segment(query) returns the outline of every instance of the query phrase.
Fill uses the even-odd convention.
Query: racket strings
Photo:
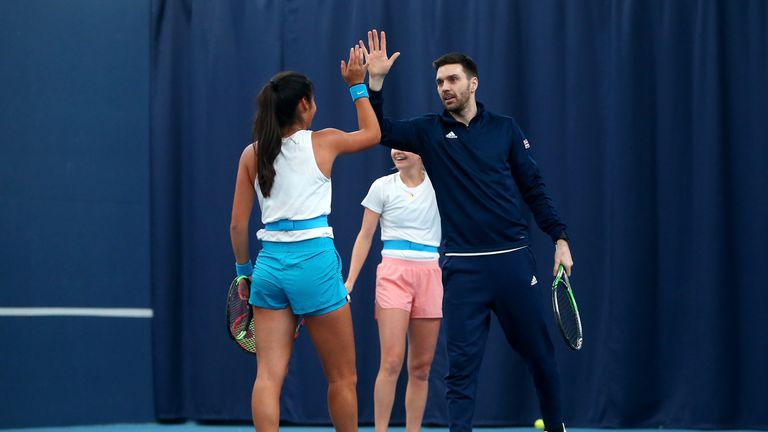
[[[251,320],[244,336],[242,339],[237,340],[238,344],[247,351],[252,353],[256,353],[256,344],[254,336],[253,338],[254,332],[254,324],[252,320]]]
[[[251,318],[251,307],[246,300],[241,299],[239,295],[237,281],[234,281],[230,287],[227,302],[227,307],[228,329],[231,336],[242,348],[249,352],[255,353],[254,324]]]
[[[556,296],[557,308],[562,331],[564,336],[571,345],[575,347],[580,346],[582,337],[582,329],[577,307],[565,283],[559,283],[556,289]]]

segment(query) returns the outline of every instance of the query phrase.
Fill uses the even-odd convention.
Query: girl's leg
[[[252,393],[251,405],[254,426],[258,432],[269,432],[278,431],[280,411],[279,403],[281,390],[287,371],[293,344],[293,335],[296,319],[290,308],[278,310],[273,310],[253,307],[254,333],[257,355],[257,374]]]
[[[305,323],[318,353],[329,384],[328,391],[328,401],[330,417],[336,430],[342,432],[357,431],[358,413],[356,390],[357,378],[356,371],[354,338],[350,306],[347,304],[327,314],[305,317]]]
[[[406,432],[418,432],[421,428],[428,392],[429,375],[439,335],[441,318],[415,318],[410,321],[408,332],[408,382],[406,392]]]
[[[386,431],[389,423],[396,390],[396,385],[402,366],[404,357],[406,337],[409,323],[409,311],[393,308],[382,308],[377,305],[377,319],[379,331],[381,355],[380,360],[380,366],[375,383],[374,394],[375,422],[375,432],[382,432]]]

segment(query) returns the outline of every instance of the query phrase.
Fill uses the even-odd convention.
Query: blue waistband
[[[334,240],[329,237],[318,237],[310,239],[292,242],[284,242],[262,241],[262,250],[272,252],[314,252],[330,250],[335,250]]]
[[[396,250],[408,250],[424,252],[428,252],[437,253],[439,248],[435,247],[405,240],[383,240],[383,249]]]
[[[285,219],[265,224],[265,230],[270,231],[284,231],[305,230],[314,228],[329,227],[327,215],[322,215],[314,218],[302,220],[293,220]]]

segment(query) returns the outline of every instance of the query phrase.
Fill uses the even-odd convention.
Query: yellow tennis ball
[[[544,423],[542,419],[537,419],[534,423],[534,427],[537,429],[544,429]]]

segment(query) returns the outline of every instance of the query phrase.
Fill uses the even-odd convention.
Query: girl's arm
[[[236,259],[236,263],[243,264],[250,261],[249,251],[248,230],[249,221],[255,198],[254,180],[256,175],[254,152],[253,145],[249,145],[243,152],[240,159],[238,169],[231,217],[230,234],[233,251]]]
[[[365,208],[362,224],[354,245],[351,258],[350,267],[345,285],[348,292],[352,291],[361,269],[368,255],[371,245],[373,236],[376,230],[381,215],[369,209]]]

